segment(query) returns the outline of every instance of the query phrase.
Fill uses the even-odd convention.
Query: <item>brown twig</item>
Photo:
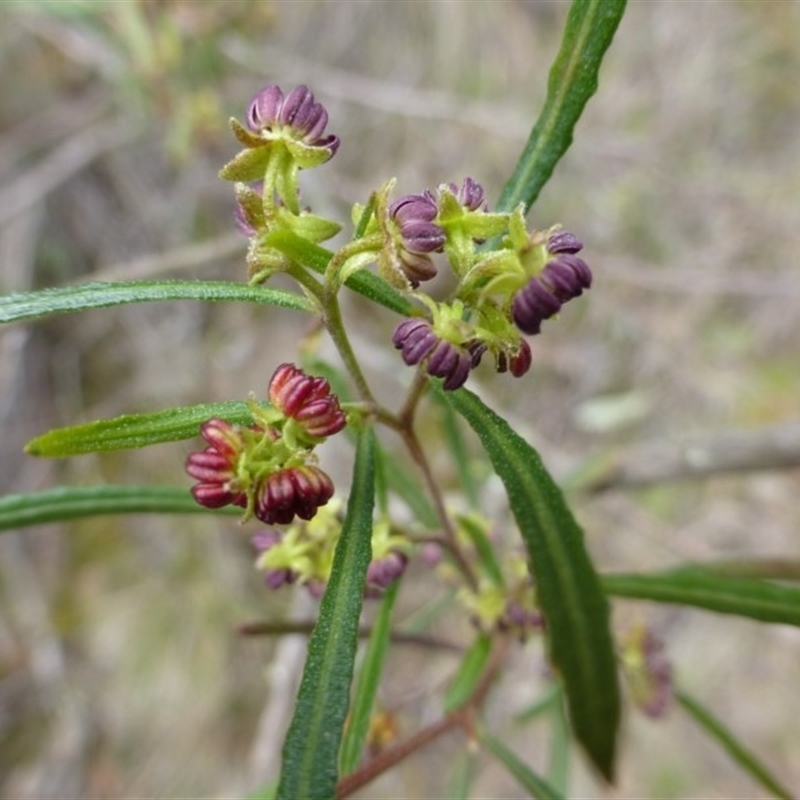
[[[490,661],[467,702],[463,706],[448,713],[441,719],[422,729],[405,741],[386,750],[349,775],[341,779],[337,785],[336,800],[342,800],[369,783],[376,778],[444,734],[455,728],[461,728],[469,738],[475,738],[473,733],[475,717],[484,703],[493,682],[507,656],[510,640],[508,636],[502,636],[499,641]]]
[[[249,622],[237,626],[236,631],[240,636],[275,636],[291,634],[299,634],[310,635],[316,623],[312,620],[307,621],[283,622],[272,623],[268,622]],[[454,643],[431,636],[400,631],[392,631],[389,636],[391,641],[400,644],[406,644],[452,652],[459,654],[463,653],[463,647]],[[373,630],[372,626],[364,625],[359,628],[359,638],[369,638]]]

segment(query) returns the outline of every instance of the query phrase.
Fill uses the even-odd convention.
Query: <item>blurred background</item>
[[[535,364],[523,381],[495,375],[485,364],[470,383],[539,448],[550,468],[567,486],[600,569],[638,570],[745,554],[797,557],[800,528],[800,395],[800,284],[796,264],[800,200],[800,4],[785,2],[671,2],[631,2],[571,148],[531,212],[533,226],[561,223],[583,240],[596,285],[532,342]],[[336,159],[303,178],[303,198],[318,212],[347,222],[350,206],[394,175],[403,194],[472,175],[494,199],[514,165],[541,102],[569,5],[562,2],[156,2],[37,2],[4,2],[0,38],[0,288],[5,293],[83,281],[163,277],[245,279],[244,240],[232,226],[233,192],[216,174],[237,149],[226,120],[243,117],[251,97],[266,83],[308,84],[331,114],[328,128],[343,140]],[[317,605],[304,591],[268,594],[252,566],[251,527],[202,517],[130,516],[29,529],[0,536],[0,795],[19,798],[239,797],[273,778],[303,658],[304,638],[241,638],[236,626],[253,620],[312,619]],[[182,302],[101,310],[0,330],[0,493],[99,483],[189,485],[182,463],[196,442],[49,463],[21,455],[25,440],[52,427],[104,417],[263,393],[274,366],[292,356],[309,322],[291,311]],[[800,786],[800,631],[696,611],[617,602],[617,631],[643,621],[665,642],[679,684],[704,701],[792,787]],[[751,798],[763,795],[677,707],[656,722],[627,711],[617,786],[599,784],[577,752],[571,758],[570,796]],[[444,738],[362,792],[359,797],[451,797],[464,772],[472,773],[472,797],[523,797],[522,789],[487,755],[466,755],[462,735]],[[451,652],[395,645],[380,702],[401,739],[439,716],[441,692],[458,662]],[[548,725],[519,725],[513,715],[541,695],[547,679],[540,641],[520,647],[486,708],[489,725],[523,757],[545,772],[551,756]],[[351,298],[345,305],[357,350],[380,397],[390,404],[410,378],[388,341],[396,318]],[[400,594],[397,619],[466,646],[474,634],[429,567],[414,564]],[[321,463],[346,485],[351,453],[330,443]],[[502,497],[490,483],[485,502],[503,523]],[[434,457],[444,485],[456,488],[452,463]],[[435,420],[425,438],[436,448]]]

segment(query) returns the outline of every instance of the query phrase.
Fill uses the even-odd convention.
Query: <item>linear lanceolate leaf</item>
[[[187,487],[124,486],[103,485],[88,487],[60,487],[31,493],[8,495],[0,498],[0,531],[90,516],[135,513],[209,513],[213,511],[196,504]],[[230,507],[214,509],[213,513],[242,516],[242,509]]]
[[[503,189],[496,207],[497,211],[512,211],[521,201],[528,210],[551,175],[557,163],[571,145],[574,129],[587,102],[597,89],[599,69],[604,55],[611,42],[625,10],[626,0],[573,0],[559,52],[550,70],[546,100],[512,176]]]
[[[97,308],[144,302],[189,300],[210,302],[229,301],[247,302],[270,305],[309,312],[314,310],[309,300],[300,294],[237,282],[186,280],[161,280],[157,281],[93,282],[24,293],[0,296],[0,323]]]
[[[735,762],[755,780],[775,796],[784,800],[792,800],[793,795],[773,776],[769,770],[724,724],[692,697],[679,690],[676,694],[677,701],[692,718],[713,738],[721,745]]]
[[[384,660],[389,647],[391,632],[391,614],[400,585],[400,581],[395,581],[385,592],[371,633],[354,694],[352,707],[343,741],[339,760],[341,773],[345,775],[353,771],[358,764],[368,734],[372,711],[382,671]]]
[[[572,726],[576,736],[600,771],[609,779],[613,777],[616,737],[620,716],[620,700],[615,655],[609,627],[609,607],[584,545],[582,532],[570,511],[558,487],[543,465],[536,451],[499,416],[468,390],[461,389],[446,395],[454,407],[467,421],[479,437],[497,474],[504,483],[513,513],[528,549],[538,597],[545,619],[551,659],[563,678]]]
[[[606,592],[611,595],[693,606],[721,613],[738,615],[772,623],[781,623],[800,626],[800,589],[756,578],[738,578],[715,573],[694,565],[664,572],[645,574],[609,574],[602,576],[601,581]]]
[[[545,779],[538,775],[510,749],[501,741],[484,729],[479,729],[478,734],[479,742],[497,758],[530,794],[530,796],[539,800],[561,800],[564,796],[548,783]]]
[[[29,455],[49,457],[65,457],[90,453],[136,448],[161,443],[188,439],[199,435],[200,424],[216,416],[236,424],[252,424],[252,414],[246,403],[239,401],[228,401],[169,409],[151,413],[126,415],[52,430],[33,439],[27,443],[25,450]]]
[[[362,429],[358,438],[352,486],[342,533],[335,552],[331,575],[321,606],[319,618],[309,642],[308,653],[292,721],[284,743],[281,776],[277,795],[280,800],[328,800],[334,796],[337,779],[337,758],[349,702],[349,695],[358,638],[359,622],[367,569],[371,556],[372,517],[374,504],[374,435],[371,429]]]

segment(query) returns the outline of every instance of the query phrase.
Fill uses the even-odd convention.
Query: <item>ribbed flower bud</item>
[[[338,398],[330,392],[330,386],[325,378],[308,376],[304,371],[288,363],[283,363],[276,369],[270,381],[268,393],[270,403],[288,417],[297,421],[304,432],[312,438],[321,438],[330,436],[345,428],[346,418],[339,404]]]
[[[393,335],[394,346],[399,349],[406,364],[413,366],[426,359],[425,368],[430,375],[444,379],[443,389],[454,390],[461,387],[465,382],[471,369],[478,364],[485,348],[479,345],[461,347],[437,336],[428,321],[418,318],[404,320],[397,328]]]
[[[264,131],[275,132],[280,128],[290,130],[293,139],[310,147],[323,148],[329,151],[329,158],[333,156],[339,145],[339,137],[332,134],[322,137],[328,121],[327,111],[321,104],[315,101],[313,93],[304,85],[299,86],[285,96],[277,85],[269,85],[260,91],[252,101],[248,109],[247,120],[248,127],[256,134]]]
[[[408,195],[400,198],[389,206],[389,218],[398,226],[400,237],[397,248],[400,268],[413,286],[436,276],[436,268],[429,254],[433,252],[441,251],[446,241],[445,231],[433,222],[438,212],[436,201],[427,193],[418,195]]]
[[[246,506],[246,496],[238,485],[236,471],[238,459],[243,447],[241,436],[237,428],[224,420],[214,418],[208,421],[201,428],[201,435],[210,444],[205,450],[191,454],[186,458],[185,471],[199,482],[190,490],[194,498],[200,505],[211,508],[217,508],[230,504]]]
[[[449,182],[447,185],[460,204],[462,206],[470,211],[475,211],[479,209],[486,211],[487,207],[484,197],[484,188],[470,177],[466,177],[459,188],[455,183]]]
[[[334,494],[334,484],[326,473],[314,465],[303,465],[280,470],[268,476],[264,481],[256,498],[255,509],[255,516],[266,524],[289,524],[295,516],[308,521],[316,514],[318,508],[326,504]]]
[[[531,335],[539,333],[543,321],[555,315],[564,303],[581,295],[583,291],[591,286],[592,278],[591,272],[587,264],[572,252],[563,252],[547,264],[539,275],[531,280],[515,294],[512,304],[512,316],[515,323],[522,332]]]

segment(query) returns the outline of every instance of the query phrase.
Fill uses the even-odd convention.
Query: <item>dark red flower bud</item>
[[[344,412],[340,409],[338,398],[331,393],[328,381],[321,377],[312,377],[292,364],[284,363],[276,369],[270,381],[268,394],[271,404],[287,416],[299,422],[303,430],[310,436],[315,438],[326,437],[334,434],[345,428],[346,420]]]
[[[296,516],[305,520],[311,519],[316,513],[319,507],[326,504],[334,494],[334,487],[330,477],[318,467],[311,465],[304,465],[281,470],[268,476],[260,488],[256,501],[255,514],[265,524],[289,524]]]
[[[206,507],[217,508],[230,504],[246,506],[246,497],[238,485],[236,472],[237,462],[243,446],[238,429],[223,420],[215,418],[203,424],[200,435],[210,444],[204,451],[192,453],[186,458],[185,471],[199,482],[190,490],[196,502]]]

